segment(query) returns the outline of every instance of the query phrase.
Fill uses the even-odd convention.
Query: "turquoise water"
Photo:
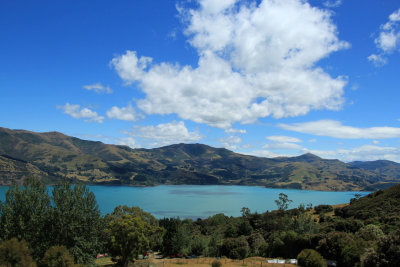
[[[364,196],[369,192],[333,192],[268,188],[245,186],[227,186],[209,185],[205,186],[193,185],[162,185],[154,187],[105,186],[89,186],[90,190],[96,195],[96,199],[102,214],[110,213],[118,205],[138,206],[144,210],[153,214],[157,218],[170,217],[193,218],[191,219],[204,218],[219,213],[223,213],[229,216],[239,216],[242,207],[247,207],[253,212],[263,212],[276,209],[276,205],[274,200],[278,199],[279,193],[283,193],[287,195],[290,200],[293,200],[289,207],[292,208],[297,207],[302,203],[306,205],[311,202],[315,206],[321,204],[339,204],[346,203],[358,193]],[[0,187],[0,200],[4,201],[7,187]]]

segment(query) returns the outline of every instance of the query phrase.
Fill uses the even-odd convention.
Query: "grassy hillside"
[[[90,183],[101,184],[150,185],[165,184],[220,184],[257,185],[271,187],[325,190],[371,190],[387,187],[400,181],[400,164],[392,162],[385,162],[387,167],[389,163],[392,168],[382,167],[374,167],[378,163],[372,162],[347,164],[338,160],[326,160],[311,154],[307,154],[297,157],[263,158],[239,154],[223,148],[215,148],[200,144],[179,144],[153,149],[132,149],[126,146],[109,145],[99,142],[89,141],[69,136],[56,132],[38,133],[21,130],[12,130],[0,127],[0,184],[8,184],[13,180],[19,181],[29,173],[44,177],[49,183],[64,178]]]
[[[400,204],[400,185],[397,185],[390,188],[384,190],[380,190],[360,199],[351,201],[350,205],[344,207],[337,211],[337,214],[343,217],[347,218],[352,217],[356,219],[366,220],[370,220],[372,222],[379,222],[384,223],[391,220],[395,219],[400,222]]]

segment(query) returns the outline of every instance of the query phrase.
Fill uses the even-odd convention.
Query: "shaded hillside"
[[[381,221],[384,218],[396,217],[399,222],[400,220],[400,185],[396,185],[387,189],[377,191],[357,200],[353,199],[349,205],[340,209],[337,213],[341,216],[346,218],[351,217],[358,219],[367,220],[365,219]]]
[[[23,180],[27,177],[31,175],[35,175],[43,177],[47,180],[47,173],[43,172],[38,168],[31,164],[25,161],[14,159],[8,156],[0,155],[0,185],[11,185],[12,181],[16,182],[18,184],[22,184]]]
[[[347,164],[338,160],[326,160],[311,154],[288,158],[263,158],[239,154],[223,148],[215,148],[200,144],[179,144],[153,149],[132,149],[126,146],[108,145],[100,142],[88,141],[62,134],[57,132],[37,133],[21,130],[12,130],[0,127],[0,155],[4,155],[0,163],[0,170],[8,170],[1,174],[0,183],[7,184],[14,179],[19,180],[29,172],[45,177],[50,182],[64,178],[97,184],[155,185],[160,184],[221,184],[254,185],[273,187],[325,190],[372,190],[389,186],[400,181],[399,173],[392,167],[389,172],[383,168],[378,171],[368,165],[356,164]],[[394,167],[398,163],[391,162]]]
[[[386,160],[377,160],[375,161],[367,161],[365,162],[357,161],[349,163],[349,165],[363,169],[373,172],[380,175],[389,176],[395,178],[400,179],[400,164],[398,163]]]

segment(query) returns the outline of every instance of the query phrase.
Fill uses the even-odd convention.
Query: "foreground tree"
[[[72,186],[67,182],[62,182],[55,186],[53,190],[53,197],[52,224],[52,245],[64,245],[71,253],[76,263],[88,264],[92,264],[101,244],[99,240],[100,234],[103,228],[99,209],[93,193],[84,185],[76,185]]]
[[[94,258],[97,253],[99,245],[99,234],[102,230],[102,221],[100,214],[94,195],[83,185],[78,185],[72,186],[67,182],[60,183],[54,187],[52,197],[47,193],[47,188],[38,178],[30,177],[24,181],[24,187],[20,187],[16,185],[11,186],[6,193],[6,201],[0,205],[0,239],[7,240],[15,237],[19,240],[26,240],[32,250],[32,256],[37,262],[41,259],[48,248],[55,245],[64,245],[74,257],[75,262],[88,265],[93,264]]]
[[[0,239],[7,240],[15,237],[19,240],[26,240],[30,245],[32,249],[32,254],[35,259],[40,259],[48,247],[51,237],[49,234],[50,224],[50,214],[51,210],[50,203],[50,198],[47,192],[47,188],[39,179],[32,177],[28,177],[24,182],[24,187],[22,187],[15,185],[10,186],[6,193],[6,197],[5,202],[1,204],[0,209]]]
[[[153,230],[151,225],[143,220],[139,217],[134,217],[131,215],[123,215],[122,217],[118,217],[110,222],[107,227],[107,232],[109,239],[107,246],[110,254],[117,263],[118,266],[126,267],[130,261],[134,261],[134,259],[138,257],[138,255],[145,252],[149,247],[149,241],[147,236],[151,235]]]
[[[227,238],[223,240],[223,243],[221,247],[221,254],[230,258],[235,259],[243,259],[247,257],[249,253],[249,246],[247,241],[245,237],[241,236],[237,238]]]
[[[32,259],[28,246],[25,241],[20,241],[19,242],[17,238],[13,238],[0,244],[0,266],[23,267],[36,267],[35,263]]]
[[[44,267],[71,267],[75,266],[74,264],[74,260],[73,258],[65,246],[53,246],[47,250],[40,264]]]
[[[297,258],[299,266],[304,267],[326,267],[327,265],[325,259],[316,251],[312,249],[303,249],[299,254]]]
[[[172,255],[179,254],[186,255],[189,251],[189,247],[191,239],[191,234],[189,228],[190,223],[187,219],[183,221],[178,218],[171,218],[165,219],[160,220],[160,225],[166,229],[165,233],[163,237],[162,250],[163,254],[167,256]]]
[[[138,207],[132,206],[133,207],[123,206],[117,206],[111,214],[107,214],[104,220],[107,226],[114,219],[123,217],[125,215],[130,215],[133,217],[138,217],[152,226],[153,231],[152,231],[150,236],[146,236],[149,240],[150,248],[153,250],[160,250],[162,246],[163,236],[163,228],[159,227],[159,223],[157,219],[153,215],[149,213],[144,211]]]
[[[400,266],[400,231],[388,234],[387,236],[382,236],[378,242],[377,249],[371,248],[366,249],[364,255],[361,256],[361,266],[366,267],[383,267],[396,266]]]

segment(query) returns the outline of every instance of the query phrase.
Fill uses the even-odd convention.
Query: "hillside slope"
[[[386,189],[377,191],[359,199],[351,201],[350,205],[344,207],[339,209],[335,210],[335,214],[345,218],[353,218],[366,221],[366,223],[373,223],[373,224],[385,226],[386,231],[398,230],[400,226],[400,188],[400,184]]]
[[[215,184],[238,185],[255,185],[271,187],[325,190],[372,190],[386,187],[400,182],[400,175],[395,168],[382,168],[378,169],[373,167],[374,162],[347,164],[338,160],[326,160],[311,154],[307,154],[297,157],[263,158],[239,154],[223,148],[215,148],[200,144],[179,144],[153,149],[132,149],[126,146],[108,145],[100,142],[88,141],[55,132],[41,133],[0,128],[0,184],[9,184],[13,179],[18,181],[30,173],[43,177],[49,182],[54,182],[60,179],[65,178],[96,184],[154,185],[161,184]],[[396,167],[398,163],[388,162]]]

